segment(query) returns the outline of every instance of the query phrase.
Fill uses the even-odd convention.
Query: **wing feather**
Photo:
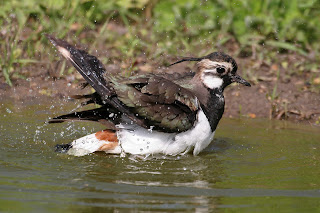
[[[114,78],[112,81],[114,89],[119,99],[123,103],[130,108],[130,110],[145,121],[147,126],[154,126],[154,129],[161,130],[168,132],[180,132],[188,130],[192,127],[196,118],[196,113],[199,109],[199,103],[197,97],[193,95],[190,91],[178,85],[167,79],[153,75],[147,75],[149,76],[135,77],[122,80],[118,78]]]
[[[199,109],[199,102],[197,98],[192,92],[165,78],[155,75],[135,76],[125,79],[121,77],[108,75],[102,63],[95,57],[82,50],[76,48],[64,41],[55,38],[52,36],[46,35],[63,56],[73,64],[73,65],[85,79],[97,92],[89,96],[82,96],[77,98],[92,98],[86,103],[97,103],[103,106],[108,105],[109,108],[117,111],[125,115],[138,124],[143,127],[148,128],[153,125],[156,130],[170,132],[181,132],[192,128],[196,119],[196,114]],[[97,109],[92,111],[82,112],[79,114],[73,113],[55,118],[50,122],[62,122],[68,120],[91,120],[98,121],[103,120],[103,116],[107,116],[109,113]]]
[[[105,77],[106,71],[102,64],[96,57],[89,54],[86,51],[78,49],[63,40],[57,39],[51,35],[45,34],[51,42],[66,59],[72,63],[72,64],[77,70],[84,78],[96,91],[101,97],[101,101],[111,105],[112,106],[128,116],[132,120],[144,127],[146,127],[143,120],[139,119],[128,110],[116,97],[112,87],[106,79]]]

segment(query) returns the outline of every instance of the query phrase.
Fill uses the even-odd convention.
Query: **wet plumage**
[[[73,141],[66,151],[74,154],[77,149],[86,154],[96,151],[105,151],[109,153],[118,153],[122,152],[134,154],[162,154],[175,155],[192,151],[196,155],[208,145],[212,139],[218,123],[222,116],[224,109],[223,89],[234,81],[250,87],[249,83],[236,74],[238,68],[234,59],[223,53],[217,51],[201,58],[184,58],[171,65],[187,61],[197,61],[197,67],[195,73],[184,78],[176,79],[167,78],[163,75],[150,74],[127,77],[112,75],[106,71],[104,67],[98,59],[82,50],[76,48],[66,42],[47,35],[50,40],[64,57],[69,60],[84,78],[96,91],[92,94],[74,97],[87,100],[83,104],[95,103],[101,106],[99,108],[64,115],[53,118],[49,123],[58,123],[71,120],[100,122],[106,126],[108,134],[102,139],[93,134]],[[116,146],[114,140],[115,136],[117,139]]]

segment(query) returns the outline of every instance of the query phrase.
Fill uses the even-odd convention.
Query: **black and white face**
[[[228,74],[233,68],[231,63],[227,62],[222,62],[212,61],[208,59],[204,59],[197,63],[199,70],[200,68],[200,77],[203,83],[207,88],[212,89],[218,88],[222,88],[224,84],[224,76],[228,75]]]
[[[247,86],[251,85],[245,80],[238,75],[236,74],[236,70],[230,62],[217,61],[213,61],[209,59],[204,59],[197,63],[198,68],[200,72],[200,78],[203,83],[207,88],[212,89],[223,89],[227,86],[233,82],[237,82],[243,84]]]

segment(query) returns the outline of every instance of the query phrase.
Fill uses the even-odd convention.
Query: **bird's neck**
[[[209,95],[207,99],[206,104],[201,104],[201,106],[205,114],[209,121],[212,131],[216,131],[215,130],[224,112],[224,110],[225,102],[223,94],[223,90],[218,89],[214,89],[209,91]]]
[[[224,107],[225,103],[223,93],[223,88],[219,88],[209,89],[205,87],[199,78],[200,77],[194,76],[192,83],[193,81],[192,91],[198,98],[201,104],[201,107],[209,121],[212,131],[216,131],[215,130],[222,116],[224,111]]]

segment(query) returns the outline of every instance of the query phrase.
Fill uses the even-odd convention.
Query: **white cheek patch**
[[[209,89],[219,88],[221,87],[223,83],[223,79],[220,78],[215,76],[209,75],[204,75],[202,79],[203,79],[203,82],[206,87],[211,88]]]

